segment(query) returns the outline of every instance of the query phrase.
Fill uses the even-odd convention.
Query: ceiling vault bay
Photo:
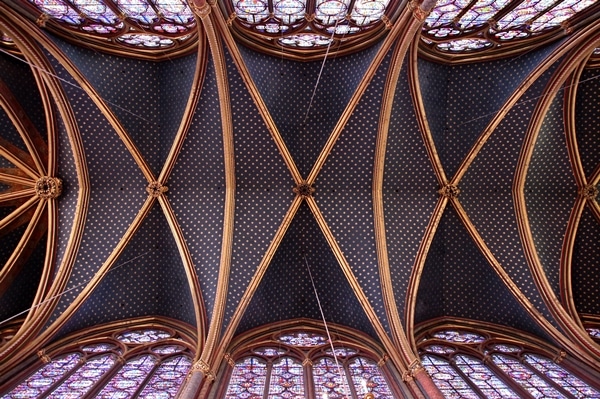
[[[448,99],[449,82],[477,66],[426,65],[419,52],[420,28],[434,1],[407,4],[373,55],[336,119],[317,154],[306,174],[285,126],[281,124],[248,57],[248,50],[238,47],[217,2],[191,1],[198,27],[197,53],[170,62],[173,70],[145,60],[148,76],[175,73],[178,65],[194,66],[186,91],[176,93],[186,101],[174,132],[165,132],[160,115],[140,115],[141,107],[129,109],[127,98],[107,98],[110,90],[92,70],[113,61],[126,67],[130,61],[73,47],[49,35],[6,3],[0,4],[0,28],[13,39],[29,64],[38,89],[46,123],[46,134],[30,120],[10,86],[0,79],[0,104],[24,143],[24,149],[1,137],[0,155],[13,166],[0,168],[0,183],[8,188],[0,193],[0,205],[13,209],[0,219],[0,237],[26,224],[23,234],[0,272],[0,293],[6,292],[36,247],[45,241],[45,259],[28,315],[13,322],[19,331],[0,350],[0,375],[13,373],[25,357],[74,328],[116,316],[111,313],[86,314],[119,269],[151,274],[144,270],[176,253],[180,256],[152,276],[176,274],[186,281],[181,294],[189,305],[173,309],[162,303],[119,311],[132,318],[145,309],[195,325],[197,333],[196,358],[187,390],[198,389],[204,377],[214,378],[234,336],[253,326],[251,317],[265,288],[267,273],[282,262],[277,256],[295,239],[306,257],[304,227],[292,229],[293,222],[315,223],[322,235],[310,239],[325,245],[335,261],[325,264],[341,272],[346,280],[334,282],[351,290],[360,306],[358,319],[367,320],[392,362],[415,390],[413,378],[427,385],[414,342],[415,325],[431,316],[462,316],[450,306],[423,310],[421,304],[431,299],[443,302],[472,290],[482,302],[492,281],[473,288],[446,287],[447,299],[437,287],[444,287],[446,276],[468,274],[473,270],[494,275],[509,295],[503,299],[508,305],[496,317],[510,323],[506,308],[518,308],[529,330],[548,339],[599,372],[600,349],[585,332],[574,294],[573,260],[582,216],[586,208],[600,224],[600,207],[596,198],[586,193],[600,182],[600,164],[587,174],[579,150],[576,117],[578,86],[588,58],[600,40],[599,24],[585,26],[545,50],[532,50],[510,88],[496,96],[475,126],[454,125],[466,131],[462,153],[450,155],[446,141],[440,139],[433,102]],[[560,262],[548,266],[530,223],[532,205],[527,193],[538,136],[554,102],[559,100],[563,114],[565,147],[577,189],[560,248],[552,247]],[[530,102],[525,129],[512,137],[513,173],[479,183],[498,137],[505,134],[521,105]],[[72,157],[76,177],[65,180],[71,206],[59,208],[64,198],[39,199],[34,188],[41,176],[61,177],[69,166],[59,162],[59,137],[68,138],[69,148],[60,147]],[[164,159],[149,153],[143,132],[131,120],[142,116],[157,126]],[[432,267],[439,250],[444,258],[466,245],[485,261]],[[98,165],[106,167],[112,175],[128,174],[131,187],[99,187]],[[488,209],[499,221],[485,222],[485,212],[474,208],[495,204],[490,186],[497,183],[507,211]],[[124,223],[113,227],[109,237],[94,234],[108,208]],[[436,82],[426,82],[432,70],[441,70],[449,77],[441,94],[431,94]],[[137,292],[147,291],[153,282],[122,280],[117,286]],[[116,153],[97,154],[90,142],[104,140],[104,135]],[[442,242],[454,227],[468,238],[455,245]],[[158,108],[170,106],[160,89],[149,87]],[[96,264],[91,242],[98,237],[107,239]],[[215,200],[192,199],[185,181]],[[346,298],[337,298],[324,309],[336,314],[344,307]],[[415,191],[415,205],[402,202],[404,184]],[[202,246],[215,246],[205,271]],[[72,212],[70,225],[61,224],[59,209]],[[397,160],[397,151],[411,144],[416,151]],[[195,215],[213,213],[210,226],[199,222]],[[352,141],[358,125],[364,126],[364,141]],[[274,312],[260,319],[272,322],[287,318]],[[302,185],[316,188],[314,194],[291,190]],[[319,92],[316,99],[325,103],[337,100]],[[559,293],[553,287],[551,274],[560,276]],[[506,243],[519,256],[509,257],[502,246]],[[85,119],[100,119],[96,132]],[[364,115],[376,109],[374,126]],[[326,71],[335,73],[334,60],[328,60]],[[346,158],[354,170],[339,170]],[[410,182],[410,167],[422,175]],[[170,233],[151,229],[166,223]],[[293,261],[293,267],[302,268],[306,258]],[[410,214],[422,210],[412,227]],[[207,395],[212,384],[206,383],[200,395]],[[510,236],[512,241],[490,239],[494,236]],[[99,206],[99,200],[112,204],[105,209]],[[208,171],[211,158],[219,165]],[[479,316],[489,322],[490,312]],[[344,208],[356,211],[349,218]],[[310,209],[310,222],[302,216]],[[214,109],[204,108],[212,100]],[[406,207],[396,213],[393,206]]]

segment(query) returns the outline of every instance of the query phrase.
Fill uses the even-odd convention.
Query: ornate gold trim
[[[519,232],[528,264],[537,287],[544,301],[552,314],[563,328],[569,339],[560,334],[556,336],[557,341],[582,361],[588,364],[593,364],[598,362],[600,358],[600,347],[589,336],[582,327],[579,320],[574,320],[560,303],[548,281],[537,253],[530,228],[525,199],[524,189],[529,164],[543,119],[553,100],[569,76],[574,72],[581,62],[587,58],[596,45],[600,36],[600,26],[596,25],[582,29],[573,35],[567,43],[556,50],[549,58],[554,58],[558,55],[568,54],[550,80],[537,104],[530,123],[516,169],[513,187],[514,200]]]
[[[158,198],[162,196],[168,191],[168,187],[157,181],[155,181],[148,183],[146,187],[146,191],[148,195],[154,198]]]
[[[403,357],[398,351],[392,340],[388,336],[377,315],[363,291],[351,268],[328,225],[325,220],[318,206],[312,197],[307,197],[306,201],[321,230],[333,253],[349,284],[356,296],[373,328],[382,342],[385,349],[394,362],[394,363],[401,373],[406,369]]]
[[[219,96],[223,134],[224,167],[225,171],[225,197],[222,240],[219,274],[213,309],[205,345],[199,357],[208,364],[213,365],[218,356],[216,352],[217,343],[222,327],[226,304],[231,263],[234,225],[236,184],[235,179],[235,165],[233,135],[233,127],[230,97],[224,53],[213,23],[217,13],[212,12],[202,19],[202,24],[206,33],[216,73],[217,88]]]
[[[35,187],[35,191],[37,196],[42,199],[56,199],[61,195],[62,191],[62,180],[58,178],[54,177],[47,176],[43,176],[37,180]]]
[[[383,196],[383,187],[385,171],[385,161],[388,133],[396,90],[401,70],[408,50],[422,24],[414,19],[410,19],[404,30],[400,32],[401,39],[394,50],[390,64],[382,97],[374,160],[372,197],[373,203],[374,230],[379,272],[383,301],[395,344],[399,349],[403,361],[402,368],[406,368],[413,361],[418,358],[416,352],[412,351],[399,316],[394,293],[388,255]]]
[[[195,349],[195,358],[199,357],[204,341],[204,334],[206,327],[206,313],[202,294],[198,277],[195,270],[193,260],[180,225],[170,203],[166,197],[160,196],[158,200],[169,226],[180,255],[183,267],[186,275],[195,311],[197,343]]]
[[[38,28],[0,2],[0,23],[2,30],[11,36],[28,62],[38,67],[31,69],[37,83],[45,110],[48,129],[48,173],[52,174],[56,172],[55,128],[54,109],[62,116],[67,135],[70,141],[76,168],[79,187],[76,212],[74,217],[72,230],[67,245],[62,262],[52,281],[50,277],[55,273],[56,240],[57,232],[56,224],[58,219],[56,201],[48,201],[48,226],[46,259],[32,309],[26,317],[21,327],[8,344],[1,348],[0,356],[3,360],[0,372],[8,370],[22,361],[21,353],[30,353],[36,350],[38,343],[44,341],[31,339],[39,330],[46,321],[58,300],[57,292],[62,292],[74,263],[75,255],[83,234],[83,227],[89,202],[89,178],[82,143],[72,110],[69,105],[61,85],[52,73],[44,73],[40,71],[52,71],[51,65],[31,38],[47,45],[49,41],[48,37],[40,33]],[[54,105],[50,105],[49,93],[54,97]],[[28,32],[28,37],[22,36],[24,31]],[[44,297],[51,298],[44,303]]]
[[[402,32],[408,32],[412,31],[414,21],[411,17],[412,13],[405,11],[401,15],[382,44],[352,96],[349,102],[340,117],[311,170],[306,180],[306,184],[313,185],[319,173],[329,156],[338,139],[355,109],[378,69],[391,47],[398,42],[398,38]],[[402,47],[408,44],[404,42],[401,42]]]
[[[294,180],[295,184],[300,184],[304,181],[272,117],[249,72],[227,25],[222,14],[217,10],[212,13],[216,28],[221,34],[221,36],[225,43],[241,77],[245,84],[263,120],[275,143],[284,161]]]

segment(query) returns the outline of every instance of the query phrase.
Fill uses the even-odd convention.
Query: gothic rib
[[[38,225],[45,209],[46,201],[38,201],[37,205],[34,212],[31,216],[25,231],[23,233],[17,245],[9,258],[0,270],[0,295],[7,289],[11,279],[18,273],[24,261],[23,256],[27,256],[28,251],[31,250],[31,245],[38,242],[33,239],[34,232],[38,230]]]
[[[220,262],[218,279],[211,319],[209,323],[206,341],[199,360],[209,365],[208,360],[212,358],[222,326],[225,311],[232,254],[232,248],[234,228],[236,184],[235,177],[235,158],[233,138],[233,125],[228,80],[224,53],[213,23],[214,12],[210,12],[210,8],[207,4],[204,8],[206,12],[201,15],[202,24],[208,39],[209,46],[216,72],[216,80],[220,106],[221,120],[223,131],[223,143],[225,178],[225,198]]]
[[[363,309],[368,319],[388,353],[401,373],[407,372],[407,365],[391,339],[387,334],[374,310],[359,283],[328,225],[323,216],[314,198],[310,197],[305,197],[306,201],[313,215],[347,280]]]
[[[44,40],[44,47],[65,69],[69,74],[80,86],[86,93],[99,110],[106,118],[124,144],[142,173],[149,183],[154,182],[156,179],[150,167],[133,141],[120,121],[110,107],[91,84],[68,57],[60,50],[56,44],[49,40]],[[30,21],[26,21],[29,25],[33,25]],[[29,29],[37,29],[32,27]]]
[[[542,328],[558,341],[565,341],[564,337],[535,307],[513,281],[500,263],[495,257],[477,230],[475,226],[458,200],[454,199],[452,203],[461,221],[482,254],[508,289],[518,302]],[[569,348],[572,351],[577,351],[576,347],[566,339],[565,348]]]
[[[266,251],[238,305],[223,335],[221,344],[214,358],[210,361],[219,364],[222,356],[225,352],[234,336],[236,329],[253,297],[265,274],[276,252],[299,208],[303,200],[302,196],[296,195]]]
[[[30,155],[24,151],[20,149],[2,137],[0,137],[0,156],[4,157],[7,160],[32,179],[37,180],[39,176],[32,159]]]
[[[448,202],[448,198],[444,196],[440,196],[432,213],[422,239],[412,267],[406,294],[405,305],[405,328],[407,337],[416,354],[416,347],[414,331],[414,320],[416,305],[416,300],[425,263],[432,243],[444,212]]]
[[[192,84],[191,90],[182,119],[169,153],[158,178],[158,182],[162,184],[166,184],[171,174],[183,146],[193,119],[202,90],[207,68],[208,60],[208,54],[205,37],[202,33],[201,29],[198,29],[198,42],[197,57],[195,69],[195,73]],[[197,25],[200,26],[200,21],[197,21]]]
[[[48,242],[45,262],[33,309],[27,316],[21,327],[10,341],[0,350],[0,357],[3,361],[0,371],[7,370],[21,363],[21,354],[37,349],[31,339],[39,330],[55,306],[56,300],[43,301],[44,297],[52,298],[66,286],[82,236],[90,196],[89,177],[80,134],[73,114],[61,85],[52,73],[34,73],[45,106],[49,146],[48,171],[53,172],[56,166],[56,154],[53,137],[55,130],[54,112],[48,113],[52,108],[45,97],[49,94],[53,97],[58,114],[62,117],[67,135],[71,143],[76,169],[79,187],[76,212],[71,233],[66,248],[63,260],[52,282],[49,277],[55,269],[55,251],[57,214],[55,201],[50,201],[48,208]],[[2,3],[0,7],[0,25],[5,32],[10,35],[29,63],[41,71],[52,71],[52,67],[33,40],[43,43],[48,41],[47,37],[41,33],[37,27],[33,25]],[[23,37],[21,26],[32,36]]]
[[[217,5],[214,5],[212,11],[215,24],[233,60],[235,65],[251,96],[284,161],[296,185],[302,184],[304,180],[299,171],[266,105],[249,72],[227,25]]]
[[[35,126],[31,121],[18,101],[0,77],[0,104],[17,130],[26,147],[39,175],[46,176],[46,166],[44,160],[44,154],[39,153],[46,148],[46,144]]]
[[[136,216],[109,256],[92,278],[85,286],[73,301],[61,315],[45,330],[37,337],[33,340],[32,344],[33,348],[44,344],[63,327],[90,296],[117,261],[149,213],[157,199],[149,195]]]
[[[369,67],[354,92],[346,107],[338,120],[305,181],[309,186],[314,184],[321,170],[339,137],[344,129],[359,101],[366,90],[383,60],[391,48],[397,41],[398,37],[407,25],[411,25],[411,18],[415,18],[413,12],[409,7],[406,7],[397,21],[392,28],[374,57]]]
[[[19,176],[18,174],[12,173],[8,173],[10,170],[14,171],[18,173],[18,169],[12,169],[2,168],[0,171],[0,183],[5,183],[9,185],[14,185],[23,186],[31,188],[34,188],[37,182],[24,176]]]
[[[571,48],[573,44],[581,35],[576,34],[569,38],[567,42],[549,55],[531,72],[528,75],[518,87],[505,102],[503,106],[499,109],[480,135],[465,158],[462,161],[455,175],[451,180],[450,184],[458,185],[463,176],[464,176],[484,145],[492,134],[508,113],[516,104],[530,87],[543,73],[563,56],[567,53],[567,49]]]
[[[576,98],[579,82],[586,63],[589,57],[586,57],[583,61],[579,63],[578,68],[574,71],[565,85],[564,92],[564,104],[565,138],[570,162],[577,185],[581,194],[581,189],[587,185],[587,181],[578,148],[576,126]],[[575,321],[583,328],[573,300],[572,279],[572,259],[574,246],[580,219],[585,206],[585,199],[580,194],[575,202],[570,214],[561,252],[560,263],[560,285],[561,301],[566,310]]]
[[[197,343],[195,349],[195,361],[199,358],[204,341],[204,333],[206,329],[206,312],[198,277],[195,270],[192,258],[183,233],[179,224],[177,218],[169,201],[163,194],[158,198],[162,211],[165,216],[178,249],[186,275],[194,307],[196,322],[196,329]]]
[[[420,35],[416,35],[412,45],[407,66],[408,78],[410,91],[417,121],[426,150],[434,172],[439,184],[441,188],[447,184],[449,184],[431,132],[428,121],[423,100],[419,79],[418,68],[418,43],[420,40]]]
[[[418,31],[422,25],[422,21],[414,18],[401,35],[403,39],[397,45],[394,51],[386,79],[379,119],[374,160],[372,196],[374,217],[374,231],[381,287],[384,304],[392,332],[395,345],[400,348],[400,352],[406,365],[409,365],[418,360],[417,355],[411,349],[399,316],[393,289],[387,247],[383,194],[383,185],[385,170],[385,160],[387,140],[392,110],[399,76],[408,50],[415,37],[419,38]]]
[[[556,51],[555,53],[569,51],[568,62],[563,62],[546,87],[534,110],[519,159],[514,179],[513,190],[517,225],[523,246],[526,259],[537,287],[550,311],[566,332],[578,345],[580,349],[574,353],[582,360],[592,364],[600,359],[600,347],[594,343],[587,333],[581,329],[560,304],[548,282],[536,250],[529,224],[524,193],[524,189],[529,163],[532,156],[537,136],[544,117],[552,101],[568,77],[576,68],[581,59],[593,49],[600,33],[600,29],[598,28],[584,30],[570,41],[568,46],[564,49]],[[568,346],[568,342],[561,340],[562,345]],[[570,50],[577,45],[577,51]]]

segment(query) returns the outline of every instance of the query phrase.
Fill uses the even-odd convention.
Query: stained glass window
[[[455,329],[448,329],[431,332],[424,336],[418,341],[422,365],[432,378],[433,382],[447,398],[491,398],[496,399],[531,396],[538,398],[583,398],[600,397],[600,391],[561,365],[557,364],[548,357],[529,350],[525,344],[519,345],[513,342],[500,342],[490,335]],[[511,380],[514,384],[508,385]]]
[[[154,328],[144,328],[123,332],[116,335],[114,339],[101,335],[96,338],[86,337],[87,344],[72,347],[72,352],[57,356],[41,367],[6,394],[3,398],[81,398],[90,397],[120,399],[137,397],[154,398],[174,398],[191,366],[190,347],[185,345],[183,340],[174,333]]]
[[[293,331],[276,334],[270,338],[271,346],[266,346],[263,340],[255,349],[244,349],[240,354],[232,369],[224,399],[248,398],[259,399],[265,397],[272,399],[280,398],[301,399],[307,397],[306,389],[311,390],[318,399],[362,399],[366,393],[371,392],[379,399],[393,399],[394,396],[383,372],[375,361],[358,348],[349,346],[347,340],[341,345],[333,338],[333,349],[327,337],[319,333],[300,331]],[[245,347],[253,347],[250,343]]]
[[[174,48],[194,37],[196,21],[193,14],[186,1],[182,0],[28,0],[42,13],[65,28],[78,32],[97,34],[103,41],[131,47],[150,50],[159,49]],[[94,40],[94,36],[87,36],[87,40]]]
[[[446,398],[454,398],[479,399],[479,395],[477,395],[473,389],[460,375],[455,368],[450,365],[449,361],[430,355],[423,355],[421,358],[421,362],[424,368],[432,378],[434,383]]]
[[[462,53],[477,52],[488,49],[497,48],[505,44],[534,37],[546,32],[555,32],[560,29],[561,24],[567,23],[579,13],[594,4],[598,0],[526,0],[522,1],[512,0],[438,0],[432,12],[427,16],[423,29],[423,43],[436,50],[449,53]]]
[[[273,363],[268,394],[269,399],[283,398],[294,399],[304,399],[304,393],[303,370],[301,363],[289,357],[284,357]]]
[[[227,399],[248,398],[255,399],[262,398],[266,381],[267,367],[266,363],[254,357],[249,357],[237,362],[233,370],[225,397]]]
[[[228,6],[236,16],[235,24],[244,30],[248,30],[263,34],[274,36],[265,40],[277,41],[279,45],[290,47],[307,48],[327,46],[339,39],[346,40],[352,36],[381,24],[389,4],[390,0],[318,0],[311,2],[304,0],[228,0]]]

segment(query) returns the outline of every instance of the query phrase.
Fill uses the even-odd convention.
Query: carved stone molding
[[[44,176],[39,179],[36,183],[35,188],[36,193],[39,198],[48,199],[53,199],[58,197],[62,192],[62,180],[58,178],[54,177]]]
[[[42,12],[36,21],[36,25],[37,25],[42,28],[46,26],[46,23],[50,18],[49,14],[43,13]]]
[[[416,373],[420,372],[419,371],[424,369],[422,365],[419,360],[415,360],[408,368],[407,370],[403,372],[402,377],[403,381],[407,382],[413,379]]]
[[[224,356],[225,359],[230,366],[233,367],[235,366],[235,362],[229,353],[226,353]]]
[[[562,362],[565,358],[567,354],[566,352],[561,350],[562,351],[559,351],[557,355],[553,360],[554,362],[558,364]]]
[[[302,363],[302,366],[306,367],[307,366],[312,366],[313,364],[313,363],[309,358],[305,358]]]
[[[209,15],[211,11],[211,6],[206,1],[202,0],[193,0],[188,3],[195,14],[201,18],[203,18]]]
[[[595,200],[599,193],[599,192],[598,188],[594,185],[588,184],[580,190],[580,195],[591,201]]]
[[[215,375],[212,371],[210,367],[206,362],[201,359],[200,358],[192,367],[192,371],[199,371],[203,373],[206,379],[210,380],[208,381],[212,381],[215,379]]]
[[[44,350],[39,350],[37,353],[38,356],[44,364],[47,364],[51,362],[51,358],[46,354]]]
[[[443,197],[449,198],[450,199],[458,197],[461,191],[456,185],[450,184],[446,184],[445,186],[441,187],[438,191],[439,194]]]
[[[168,191],[168,187],[163,185],[156,181],[148,184],[146,188],[147,193],[151,196],[155,198],[156,198],[162,195]]]
[[[311,186],[310,185],[305,183],[302,183],[293,188],[293,192],[303,197],[308,197],[312,196],[315,191],[315,189]]]

